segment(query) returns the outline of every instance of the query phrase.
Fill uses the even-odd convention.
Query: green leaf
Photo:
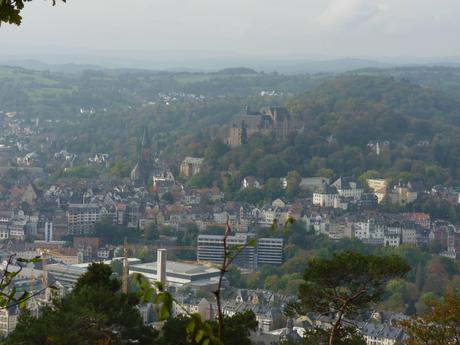
[[[187,325],[186,328],[187,333],[189,334],[193,334],[195,329],[195,320],[192,318],[190,318],[190,320]]]
[[[248,246],[252,247],[255,246],[257,242],[255,238],[250,239],[247,243],[247,247]]]
[[[196,336],[195,337],[195,341],[198,343],[200,343],[203,338],[205,335],[204,329],[203,331],[202,329],[198,331]]]
[[[43,259],[39,256],[37,256],[33,258],[30,260],[30,262],[35,263],[41,262],[42,260]]]
[[[24,292],[20,299],[19,308],[21,309],[25,309],[27,302],[28,299],[30,295],[28,291]]]
[[[162,283],[158,281],[155,281],[154,284],[158,291],[164,291],[164,287]]]

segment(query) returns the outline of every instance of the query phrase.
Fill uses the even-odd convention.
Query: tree
[[[443,345],[447,344],[460,345],[460,292],[452,289],[445,292],[443,301],[438,301],[433,298],[429,299],[425,302],[429,308],[429,313],[423,316],[415,316],[408,320],[400,321],[398,324],[403,327],[408,337],[404,343],[408,345]]]
[[[231,317],[224,317],[223,321],[226,327],[223,329],[222,340],[223,344],[228,345],[251,345],[250,336],[250,331],[254,331],[257,329],[258,323],[256,320],[255,314],[251,311],[244,311],[246,312],[236,314]],[[214,321],[214,329],[217,330],[218,324]]]
[[[162,195],[161,200],[162,200],[169,204],[173,204],[175,201],[174,195],[172,193],[168,192],[167,192]]]
[[[272,199],[278,198],[282,196],[284,192],[279,178],[269,178],[267,181],[265,188],[266,194],[266,196]]]
[[[304,274],[304,281],[299,288],[299,303],[296,309],[304,313],[309,311],[333,316],[333,323],[331,328],[328,332],[328,345],[337,345],[337,335],[344,329],[341,324],[344,316],[351,316],[373,303],[380,301],[389,280],[403,277],[411,268],[398,256],[386,256],[364,255],[352,252],[344,252],[333,255],[331,259],[310,259]]]
[[[366,341],[361,337],[355,329],[351,328],[344,329],[342,328],[338,330],[337,339],[335,343],[337,345],[366,345]],[[306,331],[300,344],[305,345],[314,345],[323,344],[327,343],[329,334],[328,334],[327,330],[320,328],[314,328],[306,330]],[[287,340],[289,341],[282,342],[280,345],[299,345],[298,341],[295,342]]]
[[[222,344],[229,345],[251,345],[250,336],[250,332],[257,329],[258,322],[256,321],[255,314],[251,311],[245,311],[247,312],[234,314],[232,317],[224,316],[225,328],[222,335]],[[162,336],[158,339],[158,344],[165,345],[183,345],[204,344],[203,338],[197,338],[201,340],[197,342],[196,337],[191,339],[187,330],[189,327],[191,318],[186,316],[178,316],[180,317],[168,319],[161,331]],[[213,332],[217,334],[219,326],[216,321],[206,321],[202,323],[208,325]],[[210,345],[216,343],[208,342]]]
[[[145,228],[144,231],[144,239],[147,241],[153,241],[158,239],[159,237],[159,233],[156,225],[154,222],[150,222]]]
[[[39,345],[56,344],[64,345],[83,344],[122,344],[134,342],[140,344],[151,344],[151,340],[155,338],[155,332],[144,326],[136,306],[139,301],[137,297],[131,294],[123,294],[120,290],[120,281],[112,277],[112,272],[109,266],[97,263],[93,263],[88,267],[88,271],[80,278],[73,291],[63,298],[54,300],[52,305],[44,307],[39,317],[34,317],[27,313],[20,317],[16,328],[7,339],[7,344],[35,344]]]
[[[231,286],[236,287],[242,287],[242,276],[239,268],[233,265],[227,269],[226,276]]]
[[[0,277],[0,308],[5,308],[9,307],[18,306],[21,308],[25,307],[27,301],[33,296],[27,291],[22,292],[18,298],[16,287],[12,286],[13,285],[13,281],[21,272],[23,268],[26,264],[40,262],[40,257],[35,257],[31,259],[16,258],[16,253],[8,257],[6,261],[6,265],[2,270]],[[14,263],[20,268],[18,269],[10,270],[10,266]]]
[[[292,198],[296,197],[299,193],[300,189],[299,184],[301,180],[301,178],[300,174],[296,171],[292,171],[288,173],[287,178],[287,182],[286,193],[287,197]]]
[[[0,26],[2,22],[13,24],[20,25],[22,21],[21,11],[22,11],[24,7],[26,2],[29,2],[33,0],[2,0],[0,3]],[[53,7],[56,5],[56,0],[52,0]],[[66,2],[66,0],[61,1]]]

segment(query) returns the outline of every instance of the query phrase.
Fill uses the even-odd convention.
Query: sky
[[[379,57],[447,57],[460,56],[460,47],[458,35],[460,31],[460,0],[454,0],[127,0],[68,0],[67,4],[59,3],[53,7],[50,1],[35,0],[26,4],[22,26],[4,25],[0,27],[0,55],[28,58],[44,58],[77,62],[91,62],[97,58],[109,61],[153,59],[174,60],[186,63],[187,59],[217,58],[314,59],[345,57],[375,58]]]

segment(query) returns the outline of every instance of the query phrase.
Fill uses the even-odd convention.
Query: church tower
[[[135,166],[131,172],[130,177],[133,183],[137,186],[142,186],[148,184],[149,180],[152,170],[153,166],[152,155],[152,147],[150,137],[147,128],[144,128],[144,132],[142,138],[141,144],[139,150],[138,158],[137,162]]]

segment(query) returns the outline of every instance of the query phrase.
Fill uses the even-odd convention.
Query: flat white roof
[[[209,273],[217,273],[221,272],[216,268],[207,266],[199,264],[195,264],[187,263],[172,261],[166,261],[166,270],[167,274],[169,273],[173,273],[187,275],[197,275]],[[157,267],[157,262],[153,262],[149,263],[136,264],[132,265],[130,267],[134,272],[138,268],[148,270],[156,271]]]
[[[103,263],[109,265],[114,261],[121,261],[125,258],[121,257],[116,257],[111,260],[107,260],[103,261]],[[137,264],[141,263],[141,260],[137,258],[128,258],[128,264]],[[82,268],[87,268],[92,262],[88,262],[86,263],[76,264],[70,266]],[[93,261],[96,262],[98,261]]]

